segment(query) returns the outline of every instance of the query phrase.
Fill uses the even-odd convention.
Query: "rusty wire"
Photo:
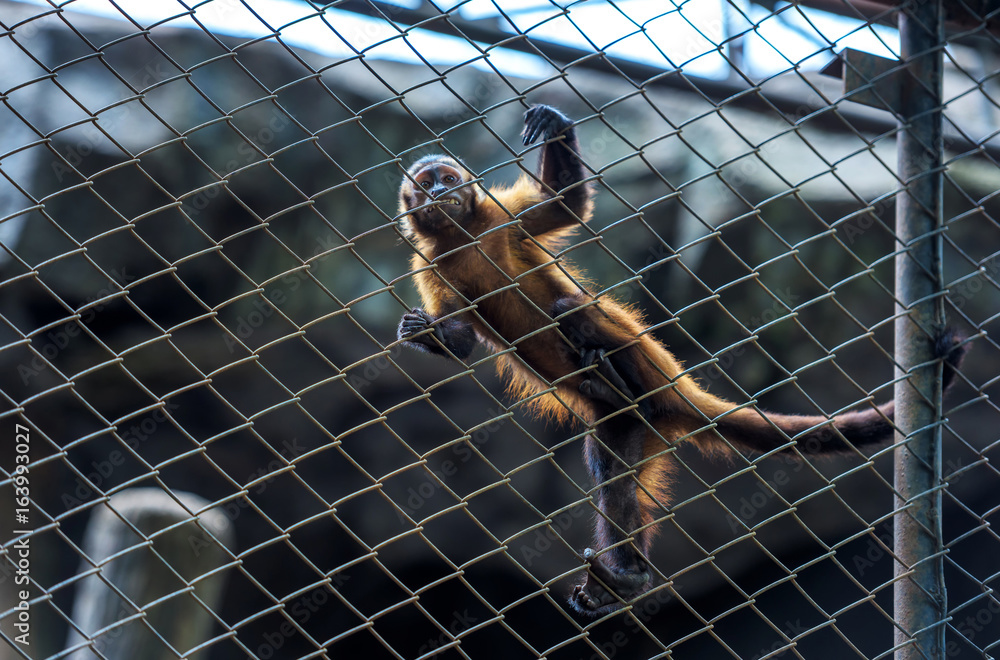
[[[403,353],[394,335],[396,318],[417,303],[406,261],[413,250],[399,229],[394,193],[409,163],[432,151],[464,157],[484,182],[533,169],[535,150],[515,141],[522,111],[541,100],[573,112],[601,211],[557,257],[586,266],[590,291],[633,303],[705,386],[743,404],[830,416],[892,397],[893,256],[905,249],[894,237],[893,199],[908,184],[897,177],[893,151],[899,129],[890,114],[856,105],[812,64],[844,46],[825,39],[810,4],[858,18],[855,4],[724,2],[720,33],[679,2],[643,15],[639,3],[607,2],[607,18],[632,26],[608,44],[586,26],[587,3],[488,4],[494,20],[470,17],[471,3],[411,8],[370,0],[302,4],[293,21],[274,23],[271,2],[172,3],[152,19],[137,4],[3,3],[0,150],[0,340],[4,435],[30,435],[30,529],[15,522],[16,450],[12,440],[0,455],[1,657],[115,657],[115,639],[139,628],[169,657],[517,657],[546,658],[679,657],[890,657],[893,653],[893,494],[889,458],[902,442],[828,462],[746,456],[715,464],[684,448],[664,447],[679,469],[653,560],[658,586],[631,609],[594,622],[571,615],[564,598],[581,574],[594,508],[578,455],[585,429],[542,424],[502,392],[493,354],[477,353],[465,364]],[[945,259],[948,317],[974,341],[973,356],[945,401],[943,477],[947,656],[993,658],[1000,640],[995,564],[985,561],[1000,545],[992,528],[996,407],[991,401],[998,345],[987,334],[1000,298],[1000,228],[996,219],[996,20],[982,2],[950,6],[944,105]],[[165,492],[184,512],[153,532],[119,512],[131,544],[111,556],[90,556],[85,525],[141,488]],[[111,577],[116,562],[148,551],[174,582],[145,604]],[[178,528],[221,554],[212,569],[192,578],[162,548]],[[156,623],[156,611],[179,606],[204,613],[208,632],[186,649]],[[73,602],[94,584],[124,603],[116,621],[88,630]],[[877,2],[850,30],[888,48],[900,3]],[[706,45],[682,59],[649,32],[662,20],[681,19]],[[616,48],[636,36],[661,57],[656,66],[622,57]],[[29,590],[32,642],[20,644],[16,627],[22,583]],[[784,62],[774,71],[758,72],[744,48],[770,48]],[[546,26],[560,22],[579,36],[579,47],[554,42]],[[772,36],[779,25],[811,40],[807,53]],[[26,584],[17,579],[18,551],[27,537],[33,552]],[[304,46],[295,39],[302,25],[317,29],[333,44]],[[690,73],[699,57],[719,57],[719,77]],[[468,59],[429,50],[465,42]],[[226,581],[218,603],[204,590],[217,577]],[[526,74],[504,57],[532,57]],[[184,493],[204,498],[193,510]]]

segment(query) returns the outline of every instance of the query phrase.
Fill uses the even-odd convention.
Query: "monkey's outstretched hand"
[[[530,145],[540,138],[544,141],[557,137],[573,125],[572,121],[565,115],[558,110],[548,105],[534,105],[526,111],[524,117],[525,125],[521,134],[523,145]]]

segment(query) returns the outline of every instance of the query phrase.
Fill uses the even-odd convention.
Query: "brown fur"
[[[533,413],[562,422],[578,421],[591,426],[598,420],[593,402],[579,391],[581,381],[589,376],[581,371],[576,352],[552,348],[569,345],[548,313],[554,301],[571,295],[591,304],[586,317],[636,356],[645,390],[655,409],[673,412],[652,422],[661,437],[650,433],[646,443],[646,456],[662,455],[669,442],[687,435],[706,452],[728,454],[731,450],[710,428],[716,419],[727,427],[747,426],[756,434],[779,435],[772,423],[793,436],[817,425],[829,424],[827,417],[768,414],[767,419],[753,408],[743,408],[705,392],[691,376],[683,374],[683,365],[658,341],[649,334],[638,313],[605,296],[597,300],[578,284],[583,278],[577,269],[553,258],[573,229],[566,229],[531,238],[514,219],[546,200],[531,177],[523,176],[512,186],[495,188],[478,196],[476,222],[464,228],[479,241],[474,241],[458,230],[431,236],[409,229],[416,251],[410,259],[416,286],[427,312],[435,318],[449,312],[460,296],[476,307],[468,317],[480,339],[500,354],[496,361],[512,400],[526,402]],[[653,458],[640,472],[642,487],[666,503],[669,486],[668,456]],[[860,413],[854,424],[883,423],[892,416],[892,403]],[[756,442],[742,447],[738,433],[727,439],[739,448],[753,449]],[[482,234],[505,224],[510,228]]]
[[[470,327],[493,351],[511,397],[537,414],[561,421],[577,421],[596,431],[599,441],[588,435],[585,454],[596,483],[595,500],[607,521],[598,520],[597,545],[610,549],[606,563],[589,550],[584,554],[596,579],[625,598],[641,594],[649,580],[643,557],[649,550],[655,521],[664,515],[674,468],[671,452],[678,441],[690,441],[709,454],[729,454],[733,451],[831,453],[883,441],[892,435],[893,402],[834,417],[763,413],[749,405],[741,407],[706,392],[671,353],[650,334],[639,313],[607,297],[596,299],[584,287],[581,273],[555,256],[576,227],[591,218],[592,200],[576,156],[576,138],[571,129],[562,128],[570,156],[547,143],[537,177],[523,176],[511,186],[481,190],[461,164],[444,157],[425,159],[412,168],[400,191],[400,212],[406,232],[417,249],[411,260],[415,283],[430,319],[416,322],[417,330],[432,328],[442,316],[453,320],[455,327]],[[635,400],[615,407],[586,384],[599,376],[595,365],[581,364],[582,351],[589,346],[602,349],[616,374],[620,371]],[[575,590],[571,603],[579,610],[592,615],[618,606],[620,601],[589,579]],[[439,165],[447,172],[461,171],[463,183],[452,188],[417,189],[414,177]],[[426,334],[409,329],[405,336],[399,338],[443,354]],[[963,353],[952,340],[942,354],[955,366]],[[449,195],[461,197],[463,205],[435,206],[427,200],[441,201]],[[638,484],[630,491],[622,475],[634,468]],[[556,181],[567,185],[556,197]],[[581,342],[566,333],[579,333]],[[472,350],[467,339],[461,348]]]

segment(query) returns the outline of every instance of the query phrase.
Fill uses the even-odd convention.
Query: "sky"
[[[536,38],[565,44],[588,50],[603,49],[611,55],[669,69],[680,68],[690,75],[723,79],[731,73],[728,46],[720,46],[727,34],[744,34],[742,72],[758,80],[794,69],[817,70],[831,60],[834,52],[849,47],[893,58],[899,37],[893,28],[877,27],[823,12],[781,5],[775,16],[746,0],[558,0],[558,4],[550,0],[446,0],[435,3],[441,10],[454,10],[459,16],[471,20],[496,18],[501,10],[518,28]],[[333,9],[321,13],[310,3],[297,0],[210,0],[199,3],[159,0],[87,0],[56,3],[67,10],[123,19],[122,11],[143,27],[166,21],[165,26],[202,29],[189,14],[192,5],[198,22],[214,32],[245,38],[262,37],[280,29],[284,42],[334,58],[354,56],[356,51],[365,51],[365,56],[417,63],[416,51],[433,57],[432,64],[458,64],[476,57],[477,52],[469,43],[426,30],[403,31],[384,19]],[[547,75],[550,69],[539,58],[499,47],[490,51],[490,63],[505,74],[531,78]],[[419,0],[388,0],[392,5],[419,6]],[[28,2],[51,8],[53,3],[35,0]]]
[[[863,22],[781,3],[774,14],[746,0],[437,0],[436,7],[469,20],[484,20],[514,32],[507,21],[495,21],[501,13],[519,29],[536,39],[556,42],[588,50],[602,49],[611,55],[671,70],[680,68],[688,75],[722,80],[733,73],[726,35],[739,35],[743,51],[739,69],[751,79],[762,80],[787,71],[819,70],[832,59],[833,53],[847,47],[895,58],[898,50],[898,33],[892,28],[867,26]],[[332,9],[301,0],[131,0],[21,0],[48,9],[58,5],[71,23],[74,11],[131,22],[145,28],[156,26],[202,30],[246,39],[265,38],[279,30],[284,43],[333,58],[354,57],[361,51],[365,57],[419,63],[417,53],[443,68],[471,61],[470,67],[494,68],[505,76],[540,79],[551,75],[551,66],[536,56],[502,48],[489,49],[489,66],[479,56],[480,50],[465,41],[423,29],[408,29],[379,17]],[[0,222],[0,242],[8,241],[19,232],[20,222]],[[419,7],[422,0],[384,0],[388,5]],[[53,14],[40,21],[60,21]],[[30,31],[33,21],[17,29]]]

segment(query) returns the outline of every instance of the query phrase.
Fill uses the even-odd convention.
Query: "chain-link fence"
[[[1000,642],[1000,539],[990,526],[1000,495],[990,454],[997,441],[997,345],[989,334],[1000,307],[999,33],[995,1],[707,0],[703,2],[500,0],[455,3],[273,0],[0,2],[0,543],[0,658],[820,658],[991,658]],[[773,415],[752,452],[729,432],[756,409],[810,415],[813,428],[796,430]],[[566,288],[605,334],[627,326],[624,339],[593,344],[540,283]],[[546,103],[574,120],[571,131],[557,123],[522,145],[525,110]],[[446,249],[430,246],[443,221],[471,227],[487,207],[501,220]],[[443,171],[410,167],[435,152],[461,158],[473,182],[452,187]],[[683,372],[637,377],[642,359],[663,360],[668,346]],[[694,383],[733,404],[719,415],[688,398]],[[500,328],[527,300],[538,315],[518,334]],[[563,424],[536,414],[540,399],[580,414]],[[400,185],[410,188],[428,225],[399,207]],[[524,390],[508,390],[500,365],[533,376]],[[515,198],[505,187],[520,176],[535,197]],[[955,344],[970,350],[958,370],[945,365]],[[563,164],[568,180],[537,166],[540,158]],[[855,436],[847,431],[851,410],[868,422]],[[498,257],[498,244],[519,254],[516,268]],[[410,313],[411,335],[396,336],[401,316]],[[573,369],[545,371],[556,359],[573,359]],[[662,402],[681,395],[687,417]]]

